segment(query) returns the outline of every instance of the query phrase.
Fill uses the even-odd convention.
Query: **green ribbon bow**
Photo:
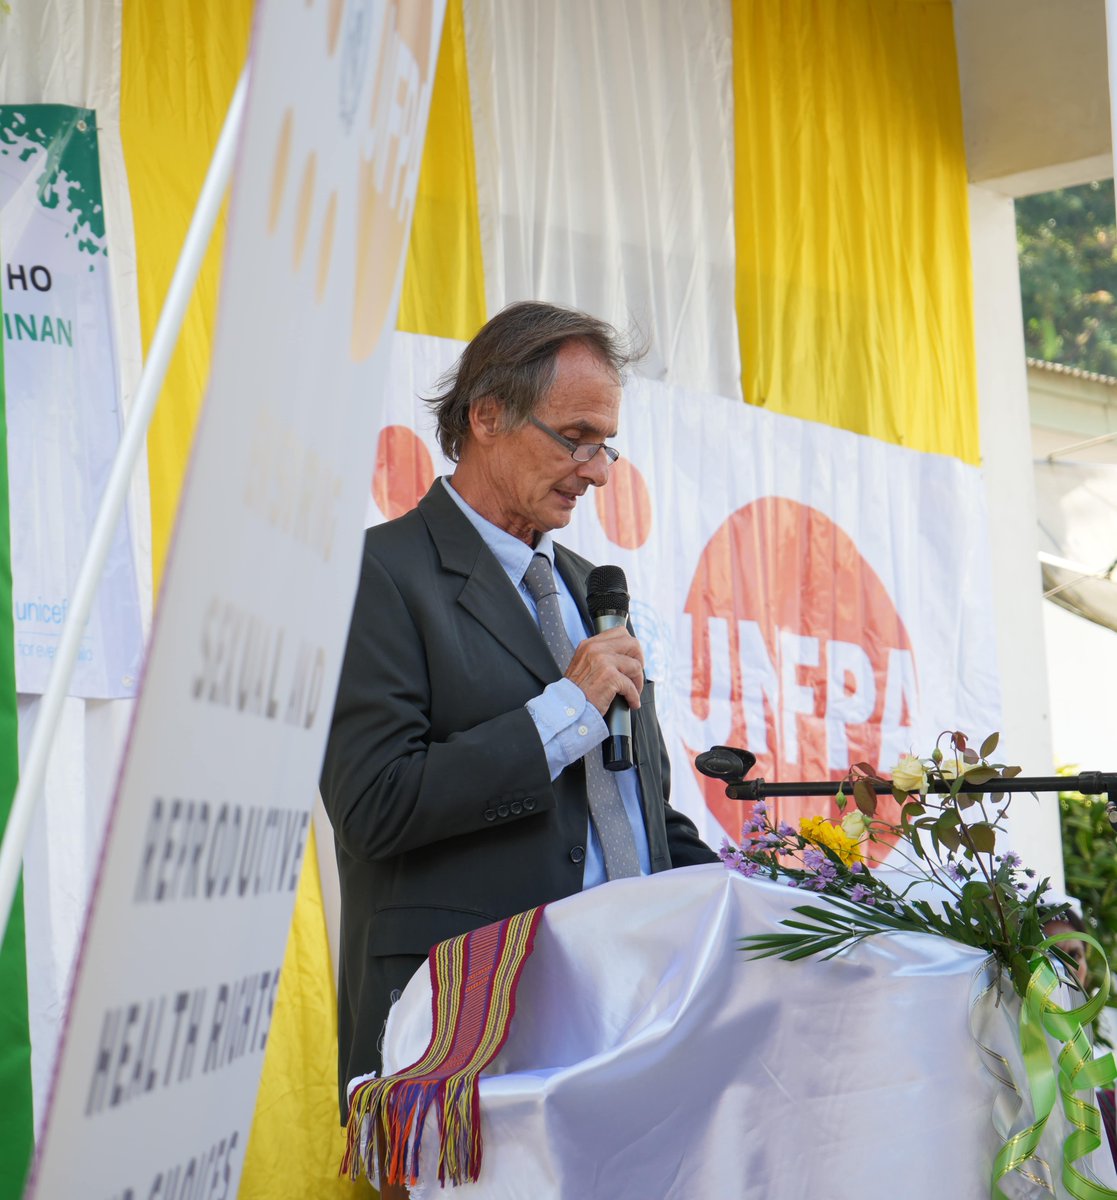
[[[1006,1141],[994,1160],[991,1184],[992,1200],[1009,1200],[999,1182],[1033,1157],[1055,1103],[1057,1090],[1061,1095],[1064,1113],[1072,1128],[1063,1144],[1062,1183],[1073,1200],[1117,1200],[1117,1192],[1086,1178],[1074,1164],[1103,1144],[1101,1117],[1096,1105],[1077,1096],[1080,1091],[1092,1092],[1116,1080],[1117,1070],[1112,1052],[1095,1059],[1084,1028],[1097,1016],[1110,994],[1109,965],[1104,966],[1102,984],[1095,996],[1079,1007],[1063,1009],[1050,998],[1061,981],[1045,951],[1064,940],[1080,940],[1099,951],[1105,964],[1103,947],[1090,935],[1074,932],[1053,935],[1042,942],[1029,965],[1031,973],[1021,1008],[1020,1041],[1035,1118],[1032,1124]],[[1057,1057],[1057,1079],[1046,1035],[1063,1043]]]

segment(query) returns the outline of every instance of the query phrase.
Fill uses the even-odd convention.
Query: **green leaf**
[[[982,785],[997,777],[996,772],[991,768],[984,766],[977,766],[965,771],[965,780],[967,784]]]
[[[961,843],[961,835],[959,831],[956,827],[945,827],[938,830],[938,838],[951,850],[956,852],[960,849]]]
[[[969,836],[973,846],[979,853],[991,853],[995,850],[996,838],[996,832],[991,825],[981,822],[968,826]]]
[[[999,732],[993,732],[983,742],[980,748],[980,757],[985,760],[994,752],[999,742]]]
[[[795,961],[841,945],[849,940],[850,934],[841,934],[829,938],[819,939],[811,945],[801,947],[782,956],[786,961]]]

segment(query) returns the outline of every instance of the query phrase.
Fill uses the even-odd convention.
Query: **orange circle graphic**
[[[401,425],[388,425],[380,432],[371,489],[374,500],[386,518],[393,519],[413,509],[433,483],[434,471],[431,456],[426,446],[409,427]]]
[[[621,457],[611,469],[606,485],[595,490],[595,505],[599,519],[608,538],[615,544],[626,549],[637,549],[646,542],[650,534],[652,522],[652,507],[647,485],[642,474],[634,464]]]
[[[887,771],[892,763],[878,763],[887,700],[894,710],[888,718],[901,726],[911,725],[910,693],[896,677],[906,661],[914,665],[909,635],[879,576],[863,558],[852,538],[820,511],[788,499],[767,497],[737,510],[717,530],[702,553],[685,606],[692,619],[691,709],[700,720],[709,718],[715,676],[728,681],[730,728],[725,744],[748,748],[758,759],[749,777],[769,780],[835,780],[843,777],[850,762],[867,761]],[[750,805],[726,799],[723,785],[696,774],[709,809],[729,835],[736,838]],[[769,802],[770,812],[794,825],[806,815],[837,816],[837,802],[824,798],[778,798]],[[881,797],[880,816],[899,819],[894,801]],[[728,663],[714,660],[728,651]]]

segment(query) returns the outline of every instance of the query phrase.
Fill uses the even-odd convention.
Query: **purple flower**
[[[864,864],[860,861],[855,861],[850,865],[849,869],[852,874],[862,874],[865,870]]]
[[[793,838],[796,832],[792,826],[785,821],[781,821],[777,831],[780,837],[784,839]]]
[[[819,850],[813,847],[809,847],[804,849],[802,856],[803,863],[806,869],[811,871],[818,872],[827,864],[827,860],[824,854]]]
[[[1002,861],[1004,866],[1010,869],[1019,868],[1022,864],[1022,859],[1015,851],[1009,851],[1003,857]]]
[[[723,863],[728,863],[730,856],[737,852],[736,848],[729,842],[728,838],[723,836],[721,845],[717,852],[719,857]]]
[[[767,812],[766,802],[763,800],[759,800],[754,803],[752,811],[753,819],[765,816]]]
[[[865,903],[870,905],[875,903],[875,898],[869,888],[859,883],[854,885],[850,893],[850,899],[855,902]]]
[[[737,859],[732,865],[733,869],[745,877],[749,878],[756,875],[760,870],[760,864],[740,854]]]
[[[964,883],[967,879],[967,875],[960,865],[954,862],[948,862],[945,866],[945,871],[949,878],[957,883]]]
[[[769,848],[780,847],[783,840],[777,833],[767,832],[759,840],[761,845]]]

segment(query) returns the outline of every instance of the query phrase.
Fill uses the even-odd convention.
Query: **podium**
[[[736,947],[740,936],[773,931],[808,897],[779,883],[750,880],[712,864],[610,883],[547,907],[521,978],[509,1039],[480,1079],[484,1155],[479,1180],[456,1189],[467,1200],[592,1200],[596,1197],[648,1200],[799,1200],[811,1196],[835,1200],[986,1200],[993,1158],[1003,1139],[993,1126],[1011,1127],[1020,1099],[997,1076],[1026,1090],[1016,1035],[1014,994],[999,997],[984,953],[929,935],[891,934],[872,938],[834,959],[751,960]],[[384,1070],[398,1071],[421,1057],[431,1035],[431,989],[426,967],[413,978],[389,1015]],[[1067,1124],[1056,1107],[1039,1150],[1058,1178]],[[438,1193],[434,1117],[423,1138],[420,1196]],[[1105,1146],[1087,1163],[1104,1185],[1117,1183]],[[1012,1197],[1052,1195],[1017,1175],[1004,1183]]]

